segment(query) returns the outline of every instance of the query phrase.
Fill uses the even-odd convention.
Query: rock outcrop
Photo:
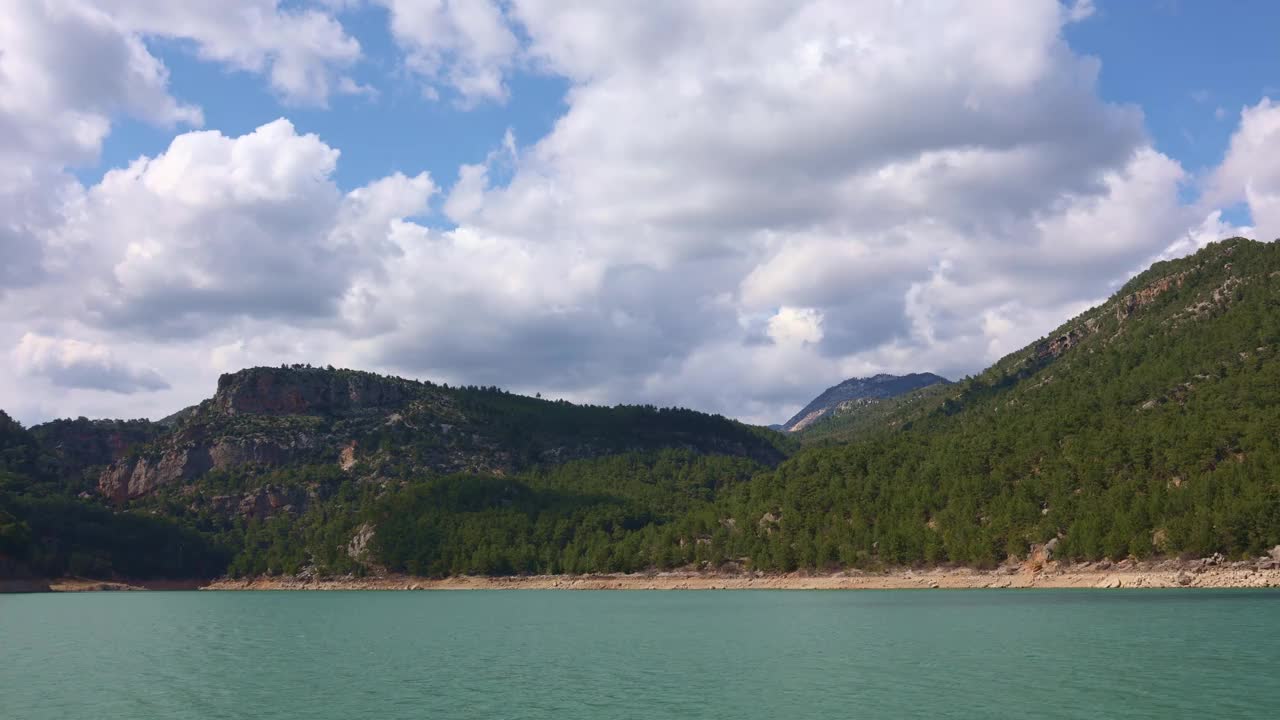
[[[171,418],[157,438],[113,461],[98,477],[98,493],[118,505],[149,495],[166,486],[192,484],[211,471],[239,471],[272,482],[268,476],[274,469],[325,466],[342,472],[376,476],[382,471],[400,479],[413,472],[504,474],[532,464],[555,464],[607,454],[662,447],[749,457],[766,464],[780,462],[783,454],[769,441],[747,427],[722,418],[684,410],[660,410],[649,407],[617,408],[582,407],[511,395],[496,388],[454,388],[353,370],[293,366],[281,368],[253,368],[220,377],[215,396]],[[257,506],[250,514],[274,511],[274,506]]]
[[[285,486],[270,484],[242,494],[214,496],[208,500],[211,509],[223,515],[238,515],[248,519],[264,520],[279,514],[301,515],[316,497],[314,489],[298,486]]]
[[[412,398],[421,385],[412,381],[363,372],[347,371],[336,372],[317,368],[254,368],[220,376],[217,391],[212,401],[214,409],[227,415],[339,415],[362,410],[395,408],[402,406]]]

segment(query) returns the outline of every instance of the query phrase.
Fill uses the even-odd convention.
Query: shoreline
[[[881,572],[850,570],[827,574],[804,573],[768,574],[679,571],[621,574],[504,576],[463,576],[428,578],[394,574],[364,577],[305,577],[271,576],[201,580],[123,582],[73,578],[0,581],[0,592],[60,592],[169,590],[267,591],[274,590],[743,590],[1032,589],[1096,588],[1101,589],[1179,588],[1280,588],[1280,561],[1269,559],[1229,562],[1216,557],[1193,561],[1171,560],[1138,562],[1063,564],[1056,563],[1008,565],[990,571],[965,568],[899,569]]]

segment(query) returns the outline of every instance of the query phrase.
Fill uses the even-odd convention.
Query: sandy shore
[[[210,583],[206,580],[183,580],[135,581],[114,581],[72,577],[51,579],[42,578],[0,579],[0,593],[68,592],[122,591],[157,590],[198,590]]]
[[[1020,565],[985,571],[962,568],[941,568],[925,570],[901,569],[882,573],[851,571],[829,574],[727,574],[688,572],[626,574],[489,577],[465,576],[437,579],[396,576],[361,578],[298,578],[264,577],[248,579],[222,579],[206,585],[203,590],[341,590],[345,589],[414,590],[520,589],[612,590],[705,590],[764,589],[791,590],[1046,588],[1245,588],[1280,587],[1280,562],[1268,560],[1228,563],[1215,558],[1195,561],[1130,562],[1063,565],[1052,563],[1041,566]]]
[[[356,578],[277,577],[132,583],[72,578],[44,580],[0,581],[0,592],[57,592],[163,590],[470,590],[560,589],[569,590],[724,590],[748,589],[795,590],[1064,588],[1251,588],[1280,587],[1280,560],[1269,558],[1232,562],[1216,557],[1199,560],[1127,561],[1077,564],[1027,563],[983,571],[966,568],[900,569],[883,572],[846,571],[830,574],[726,574],[685,571],[632,574],[559,575],[490,577],[464,576],[436,579],[397,575]]]

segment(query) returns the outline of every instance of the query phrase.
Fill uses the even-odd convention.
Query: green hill
[[[1115,296],[974,377],[840,410],[791,436],[688,410],[587,407],[514,395],[494,388],[457,388],[326,367],[255,368],[222,377],[215,396],[164,424],[68,423],[27,432],[7,419],[0,426],[4,462],[0,551],[44,572],[133,573],[362,573],[390,570],[432,575],[626,571],[693,566],[768,570],[949,563],[989,566],[1056,538],[1057,555],[1077,559],[1257,553],[1280,543],[1280,245],[1236,239],[1211,245],[1191,257],[1157,264],[1125,285]],[[178,533],[163,542],[186,548],[181,558],[130,565],[150,533]],[[125,544],[76,528],[126,522]],[[41,564],[31,550],[36,535],[44,556],[62,559]],[[45,502],[75,503],[60,511],[42,509]],[[70,496],[89,482],[89,501]]]
[[[66,575],[137,579],[211,577],[223,572],[232,553],[210,536],[186,527],[170,519],[141,512],[116,512],[103,505],[68,495],[69,484],[58,477],[65,456],[42,449],[36,435],[29,432],[0,411],[0,578],[31,576],[56,577]]]
[[[1157,264],[1125,285],[1115,296],[973,378],[897,408],[886,424],[897,428],[848,445],[809,448],[724,500],[736,518],[778,517],[768,530],[747,533],[729,552],[749,554],[760,565],[783,568],[844,563],[962,563],[987,566],[1009,555],[1025,555],[1031,544],[1059,537],[1059,554],[1080,559],[1168,554],[1257,553],[1280,543],[1280,360],[1280,246],[1237,239],[1213,244],[1189,258]]]

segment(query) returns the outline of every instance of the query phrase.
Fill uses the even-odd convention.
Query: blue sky
[[[1242,107],[1255,105],[1261,97],[1280,97],[1280,48],[1275,31],[1280,25],[1280,4],[1263,0],[1243,0],[1228,2],[1197,2],[1186,0],[1157,0],[1134,2],[1099,0],[1096,14],[1084,22],[1068,26],[1065,35],[1072,48],[1101,59],[1100,94],[1110,101],[1135,104],[1143,109],[1147,128],[1159,150],[1178,158],[1191,173],[1204,174],[1220,163]],[[1247,223],[1248,209],[1239,205],[1231,208],[1235,222]]]
[[[209,395],[219,374],[255,364],[334,364],[454,383],[478,383],[579,401],[678,404],[759,422],[780,422],[824,388],[851,376],[929,371],[955,377],[979,370],[1107,296],[1138,269],[1233,234],[1280,236],[1280,6],[1267,2],[1024,0],[1018,2],[850,3],[843,0],[742,1],[730,15],[717,2],[601,0],[228,0],[215,4],[127,0],[17,0],[0,35],[0,190],[0,349],[16,372],[0,379],[2,404],[26,423],[61,415],[162,416]],[[108,175],[144,156],[151,163]]]
[[[173,95],[202,105],[207,126],[238,135],[283,115],[289,117],[302,132],[314,132],[344,152],[336,177],[342,187],[354,187],[396,170],[411,173],[426,169],[443,185],[452,184],[461,164],[481,162],[510,128],[523,145],[544,137],[564,110],[564,96],[571,85],[563,78],[526,69],[511,75],[509,100],[460,106],[456,92],[430,99],[398,68],[395,47],[387,28],[386,9],[364,6],[341,15],[344,25],[360,42],[366,56],[356,68],[354,79],[377,89],[377,97],[337,97],[322,109],[283,102],[255,74],[199,61],[190,42],[154,41],[149,46],[171,71]],[[1096,0],[1094,16],[1065,28],[1065,38],[1075,51],[1098,58],[1102,62],[1099,90],[1103,99],[1140,106],[1156,148],[1178,159],[1192,173],[1205,173],[1220,161],[1241,109],[1265,96],[1280,97],[1280,43],[1276,43],[1275,28],[1280,26],[1280,5],[1264,0],[1243,0],[1221,3],[1157,0],[1138,2]],[[96,180],[105,170],[163,150],[173,135],[169,130],[122,117],[103,149],[100,162],[77,172],[86,181]],[[1238,221],[1247,223],[1247,207],[1233,206]]]
[[[335,97],[323,108],[284,101],[254,73],[200,61],[191,42],[152,41],[149,48],[169,68],[173,95],[202,105],[207,127],[238,136],[279,117],[288,117],[301,132],[316,133],[329,144],[342,149],[343,156],[335,177],[341,187],[355,187],[396,171],[413,174],[426,169],[442,186],[454,183],[460,165],[480,162],[501,143],[508,128],[524,144],[544,136],[564,110],[564,96],[570,85],[561,77],[531,72],[518,72],[509,79],[510,95],[506,102],[463,103],[456,92],[446,91],[430,98],[402,67],[387,28],[387,10],[363,6],[341,15],[345,28],[360,41],[365,56],[353,71],[354,80],[375,90],[376,95]],[[113,131],[96,166],[80,168],[78,173],[87,183],[97,180],[106,169],[122,166],[141,155],[152,156],[163,151],[173,136],[172,130],[124,117]]]

